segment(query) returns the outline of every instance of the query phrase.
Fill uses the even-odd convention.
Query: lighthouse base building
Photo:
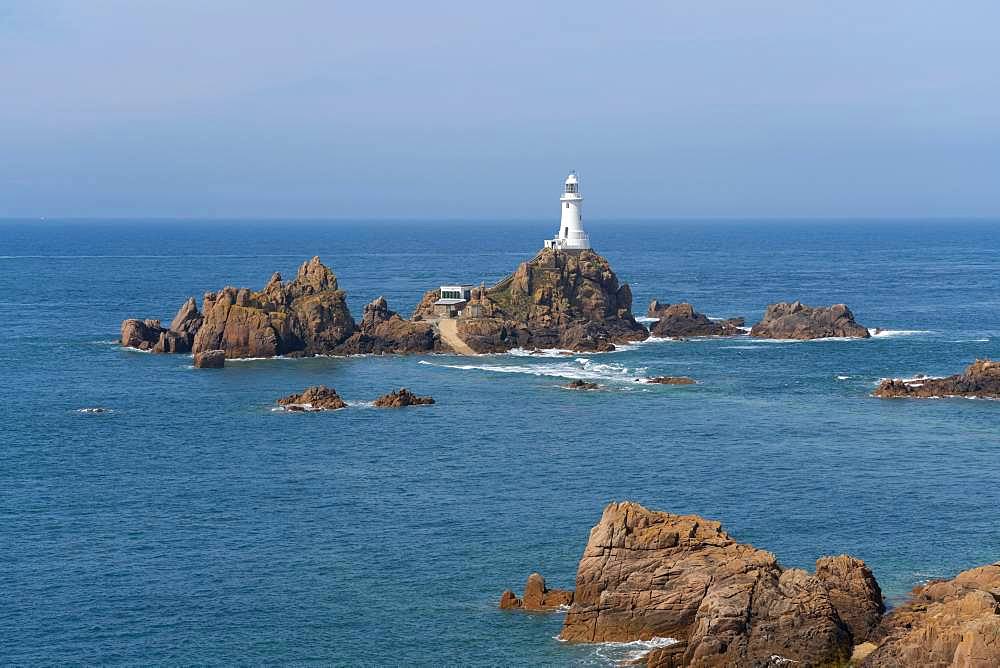
[[[555,238],[544,240],[544,247],[560,250],[582,250],[591,248],[589,238],[583,228],[582,219],[582,204],[583,200],[579,187],[579,181],[576,173],[572,172],[566,179],[564,185],[564,191],[560,198],[561,214],[560,228]]]

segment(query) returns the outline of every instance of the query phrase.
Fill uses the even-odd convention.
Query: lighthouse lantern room
[[[583,200],[579,187],[579,180],[575,172],[571,172],[565,180],[564,191],[560,199],[561,211],[561,222],[559,231],[555,238],[545,240],[544,244],[546,248],[552,248],[560,250],[579,250],[591,248],[588,236],[582,226],[582,204]]]

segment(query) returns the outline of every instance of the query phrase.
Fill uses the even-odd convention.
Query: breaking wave
[[[929,334],[934,332],[931,330],[903,330],[872,328],[869,329],[872,337],[877,338],[888,338]]]
[[[600,663],[608,665],[620,665],[624,663],[637,661],[653,650],[677,644],[678,640],[668,637],[655,637],[649,640],[639,640],[627,642],[604,642],[595,644],[595,657]],[[556,640],[563,642],[557,635]]]
[[[605,381],[623,383],[639,383],[646,371],[646,367],[631,368],[615,363],[598,363],[583,357],[556,363],[526,364],[444,364],[421,360],[418,364],[468,371],[480,371],[492,373],[505,373],[531,375],[538,377],[547,377],[562,378],[574,380]]]
[[[77,409],[75,412],[82,414],[106,414],[114,412],[111,408],[98,407],[88,407]]]

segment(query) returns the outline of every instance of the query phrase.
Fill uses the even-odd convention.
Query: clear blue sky
[[[1000,3],[995,0],[932,1],[918,0],[673,0],[633,2],[450,2],[166,0],[0,0],[0,217],[34,216],[473,217],[520,218],[555,217],[561,180],[570,168],[581,172],[588,217],[841,216],[1000,216]]]

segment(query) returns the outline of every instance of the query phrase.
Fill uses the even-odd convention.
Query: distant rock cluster
[[[425,353],[450,351],[435,324],[433,305],[438,296],[437,290],[428,292],[410,320],[391,310],[382,296],[365,306],[360,324],[352,318],[334,273],[315,256],[300,267],[294,280],[286,282],[276,272],[261,291],[230,287],[205,294],[200,312],[193,297],[186,301],[169,327],[162,327],[158,320],[127,319],[122,323],[120,343],[128,347],[162,353],[201,353],[220,349],[228,359],[285,356]],[[631,314],[632,298],[628,285],[621,285],[606,260],[590,250],[570,253],[547,249],[530,261],[521,264],[509,280],[492,289],[475,289],[471,305],[481,317],[458,319],[457,336],[476,352],[501,352],[516,347],[562,347],[580,351],[613,351],[615,343],[644,339],[650,334]]]
[[[292,394],[277,400],[278,405],[291,412],[308,412],[337,410],[348,407],[346,403],[335,390],[323,385],[309,387],[299,394]],[[418,396],[405,387],[377,398],[372,405],[377,408],[397,408],[422,405],[430,405],[436,403],[431,396]]]
[[[866,338],[871,337],[868,329],[858,324],[849,308],[842,303],[827,307],[811,307],[797,301],[792,303],[777,303],[768,306],[762,320],[753,326],[749,332],[750,336],[761,338],[784,339],[811,339],[835,337]],[[653,299],[648,308],[647,316],[658,320],[650,327],[651,335],[672,338],[728,336],[739,336],[748,333],[743,328],[746,321],[742,317],[714,320],[699,312],[689,303],[666,304]]]

